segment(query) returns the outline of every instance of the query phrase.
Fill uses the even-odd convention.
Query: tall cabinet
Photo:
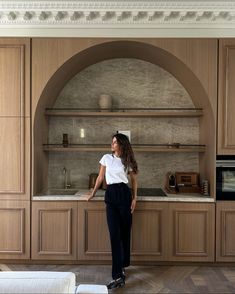
[[[24,38],[16,39],[1,38],[0,41],[0,136],[0,235],[5,237],[0,239],[0,258],[15,259],[25,259],[29,258],[30,246],[30,234],[29,236],[30,223],[30,128],[30,39]]]
[[[221,39],[219,42],[219,65],[218,102],[218,134],[217,149],[217,153],[223,155],[234,155],[235,153],[235,131],[234,133],[235,119],[234,113],[235,105],[235,77],[234,73],[235,63],[235,39]]]

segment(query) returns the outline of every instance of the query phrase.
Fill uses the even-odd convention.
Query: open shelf
[[[199,117],[203,115],[203,108],[123,108],[119,108],[117,109],[113,108],[110,112],[110,109],[103,109],[103,110],[95,108],[75,108],[71,109],[67,108],[47,108],[45,111],[45,115],[50,116],[66,116],[89,117]]]
[[[132,144],[133,150],[136,152],[176,152],[174,153],[183,152],[205,152],[206,146],[204,145],[196,145],[184,144],[180,144],[176,146],[173,144],[141,144],[143,145]],[[110,151],[110,145],[100,144],[69,144],[68,147],[63,147],[63,145],[59,144],[43,144],[43,150],[47,152],[87,152],[100,151],[105,152]]]

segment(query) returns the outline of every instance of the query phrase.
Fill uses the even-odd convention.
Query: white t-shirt
[[[100,163],[100,164],[106,167],[106,171],[105,175],[106,179],[106,183],[109,184],[121,183],[122,182],[127,184],[128,182],[128,180],[127,175],[128,171],[129,170],[125,171],[125,168],[121,160],[121,158],[117,157],[113,154],[106,154],[101,158]]]

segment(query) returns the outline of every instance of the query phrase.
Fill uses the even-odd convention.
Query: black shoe
[[[125,285],[125,281],[124,278],[117,278],[119,279],[112,280],[107,286],[108,289],[112,289],[119,288],[123,287]]]
[[[125,280],[126,276],[126,273],[125,268],[122,268],[122,274]]]

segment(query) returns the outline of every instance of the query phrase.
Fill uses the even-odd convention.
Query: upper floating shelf
[[[67,116],[90,117],[199,117],[203,115],[203,108],[121,108],[116,109],[114,107],[112,110],[108,109],[88,108],[75,108],[71,109],[67,108],[47,108],[45,112],[46,116]]]
[[[142,144],[138,145],[136,144],[132,144],[133,150],[137,152],[177,152],[175,153],[182,152],[205,152],[206,147],[205,145],[175,144]],[[104,152],[105,151],[110,151],[110,146],[105,144],[69,144],[68,147],[63,147],[62,145],[58,144],[43,144],[43,149],[44,151],[53,152],[79,152],[100,151]]]

